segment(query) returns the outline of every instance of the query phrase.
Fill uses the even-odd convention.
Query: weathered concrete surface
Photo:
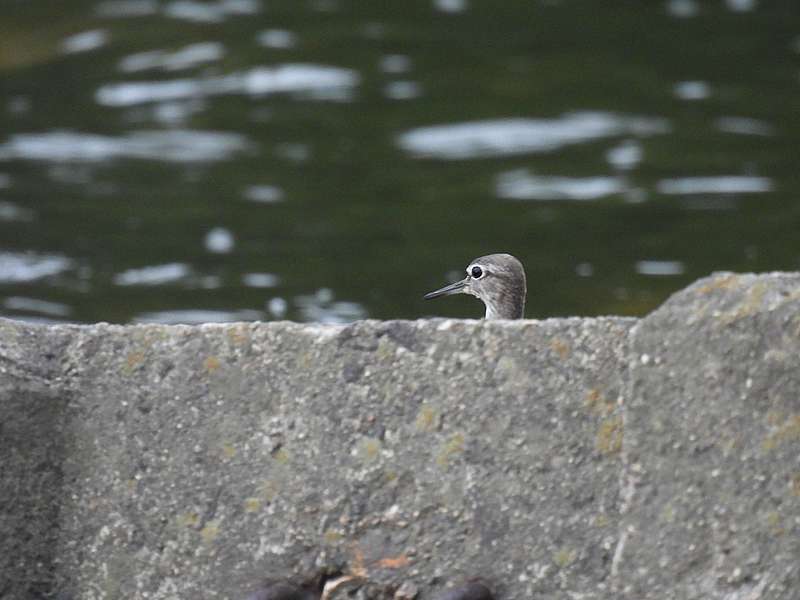
[[[367,595],[380,596],[409,581],[419,588],[422,600],[435,597],[447,583],[482,576],[502,600],[600,598],[795,598],[800,585],[800,373],[800,276],[722,276],[699,282],[644,319],[576,319],[504,323],[471,321],[362,322],[344,328],[283,323],[190,327],[132,326],[42,327],[0,320],[0,484],[0,599],[242,599],[267,579],[286,576],[309,577],[328,570],[364,576]]]
[[[626,396],[625,421],[623,503],[626,512],[615,567],[619,587],[630,599],[800,599],[800,275],[741,276],[725,274],[695,283],[638,324],[632,334],[631,393]]]
[[[63,389],[69,405],[52,416],[63,452],[57,514],[50,517],[61,533],[55,556],[57,588],[75,598],[242,598],[267,577],[306,574],[325,568],[360,573],[374,584],[395,585],[412,578],[428,597],[447,582],[479,574],[507,598],[566,598],[606,588],[617,532],[620,422],[617,403],[624,384],[627,334],[633,319],[572,320],[508,324],[446,321],[366,322],[343,328],[274,324],[190,327],[141,326],[56,328],[72,340],[63,357]],[[4,322],[3,332],[23,328]]]

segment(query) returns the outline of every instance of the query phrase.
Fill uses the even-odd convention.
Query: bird
[[[524,317],[524,309],[526,297],[526,278],[523,265],[518,259],[508,253],[497,253],[480,257],[471,261],[466,269],[466,278],[426,294],[423,299],[428,299],[460,293],[470,294],[482,300],[486,308],[485,319],[520,319]]]

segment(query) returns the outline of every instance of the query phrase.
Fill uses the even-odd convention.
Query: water
[[[749,0],[613,3],[561,0],[407,0],[390,4],[336,0],[73,0],[67,12],[59,4],[2,0],[0,26],[0,315],[46,322],[186,322],[289,319],[340,323],[362,318],[477,317],[484,312],[476,300],[459,296],[426,303],[420,296],[458,277],[471,258],[495,251],[511,251],[525,263],[529,280],[528,316],[644,314],[686,284],[713,271],[800,270],[800,103],[800,11],[795,3]]]

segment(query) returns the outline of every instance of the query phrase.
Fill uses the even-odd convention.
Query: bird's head
[[[474,259],[466,268],[466,278],[424,295],[425,300],[441,296],[462,293],[473,295],[483,301],[486,307],[486,318],[516,319],[523,317],[526,294],[526,279],[524,269],[520,261],[510,254],[499,253],[489,255]]]

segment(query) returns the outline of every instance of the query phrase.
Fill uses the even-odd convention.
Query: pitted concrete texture
[[[429,596],[446,583],[480,574],[507,598],[527,598],[537,594],[558,599],[607,587],[611,557],[616,543],[621,434],[619,406],[625,375],[626,338],[633,319],[572,319],[546,322],[502,323],[448,321],[364,322],[345,327],[268,324],[55,328],[72,336],[63,358],[65,409],[59,411],[61,491],[53,521],[60,534],[55,560],[60,587],[74,598],[243,598],[266,579],[291,575],[302,577],[324,569],[355,573],[388,589],[411,579]]]
[[[800,275],[743,276],[724,274],[697,283],[677,295],[637,325],[632,334],[632,393],[626,397],[624,454],[623,505],[626,511],[614,570],[625,599],[796,599],[800,598]]]
[[[360,598],[388,598],[402,583],[422,600],[434,599],[450,584],[480,576],[500,600],[597,598],[790,598],[800,586],[800,463],[798,345],[800,338],[800,275],[739,276],[723,275],[699,282],[643,320],[613,318],[502,322],[469,321],[361,322],[345,327],[269,323],[199,326],[37,326],[0,320],[0,445],[4,467],[0,475],[0,598],[18,600],[214,599],[243,600],[273,579],[310,580],[328,572],[361,577]]]

